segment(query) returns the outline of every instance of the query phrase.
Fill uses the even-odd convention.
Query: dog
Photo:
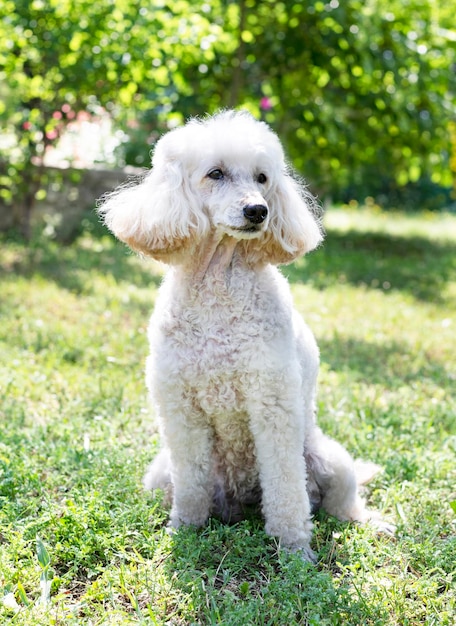
[[[139,183],[120,188],[103,199],[99,211],[109,229],[133,250],[169,265],[148,329],[150,352],[146,368],[146,382],[155,406],[163,446],[144,479],[147,489],[162,489],[171,497],[170,529],[186,525],[203,526],[211,515],[218,514],[226,521],[237,521],[248,504],[260,504],[267,534],[277,537],[282,548],[300,552],[305,561],[316,559],[311,547],[313,511],[321,507],[338,519],[365,522],[374,517],[360,497],[354,460],[340,444],[323,434],[316,422],[315,396],[320,354],[311,331],[294,309],[288,283],[276,266],[289,263],[319,246],[323,237],[316,201],[287,166],[281,142],[269,126],[243,111],[223,111],[211,117],[191,120],[185,125],[167,133],[156,143],[151,169]],[[373,465],[363,465],[364,480],[371,478],[377,468]]]

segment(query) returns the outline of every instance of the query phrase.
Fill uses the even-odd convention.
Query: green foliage
[[[375,1],[325,2],[314,0],[308,3],[282,2],[247,3],[246,28],[250,29],[245,54],[250,63],[253,81],[274,105],[265,117],[281,130],[296,166],[320,186],[335,192],[351,186],[353,191],[373,193],[394,183],[399,186],[427,175],[440,184],[451,185],[448,166],[450,146],[448,125],[455,108],[455,80],[452,68],[455,61],[455,36],[451,29],[455,5],[441,9],[432,1],[410,0],[406,2]]]
[[[270,122],[283,138],[296,168],[307,176],[320,194],[341,198],[396,195],[401,202],[400,190],[406,185],[429,181],[434,186],[450,188],[455,179],[455,145],[454,134],[456,39],[453,23],[456,0],[442,4],[432,0],[346,0],[297,2],[293,0],[236,0],[157,2],[146,4],[141,0],[102,2],[67,0],[0,0],[0,111],[2,155],[0,159],[0,201],[11,204],[16,223],[26,229],[36,199],[45,196],[46,176],[42,167],[43,155],[80,111],[108,111],[125,138],[118,151],[119,162],[148,166],[150,149],[160,134],[191,116],[229,106],[243,106]],[[442,196],[429,207],[448,203],[448,197]],[[419,186],[421,199],[427,187]]]
[[[402,203],[401,187],[427,179],[440,188],[451,186],[453,178],[448,158],[455,152],[450,143],[450,122],[455,112],[455,39],[452,22],[455,5],[440,7],[434,1],[382,2],[323,2],[316,0],[308,3],[242,0],[228,5],[224,17],[219,14],[220,6],[214,2],[209,16],[213,24],[223,24],[223,32],[232,36],[223,41],[204,39],[204,57],[200,56],[196,65],[185,53],[178,68],[187,88],[175,94],[172,109],[185,117],[223,106],[243,105],[270,122],[284,139],[295,166],[307,176],[323,194],[329,193],[337,197],[364,197],[368,195],[396,195]],[[148,146],[140,147],[137,142],[136,149],[124,155],[129,162],[148,163]],[[441,197],[436,206],[448,205],[448,197]],[[150,108],[144,123],[151,124]],[[418,198],[426,197],[426,189],[422,188]],[[172,55],[180,55],[178,45]]]
[[[451,20],[456,6],[441,8],[433,1],[385,2],[323,2],[315,0],[309,3],[241,0],[227,5],[225,13],[221,14],[221,5],[213,2],[208,16],[213,26],[222,25],[225,40],[213,33],[200,41],[202,50],[196,58],[180,51],[178,43],[170,52],[171,62],[180,57],[181,61],[175,68],[184,80],[185,88],[177,90],[164,112],[179,112],[177,120],[221,107],[243,105],[270,122],[284,139],[295,166],[307,176],[323,194],[358,198],[381,193],[392,194],[405,185],[426,177],[441,188],[453,184],[448,161],[451,151],[449,125],[455,110],[455,39]],[[148,163],[148,151],[155,138],[152,133],[149,146],[135,142],[135,148],[124,153],[130,163]],[[138,129],[143,141],[144,131],[153,127],[154,108],[149,106]],[[441,198],[439,206],[447,204],[449,198]],[[149,92],[147,102],[153,102],[153,92]],[[426,197],[426,189],[419,198]]]
[[[317,336],[322,359],[319,389],[319,421],[328,433],[338,438],[355,456],[375,461],[385,468],[367,490],[368,503],[399,525],[395,539],[375,535],[373,529],[339,522],[321,513],[316,517],[313,545],[320,559],[315,567],[304,563],[296,556],[280,553],[275,541],[264,534],[263,521],[255,515],[229,528],[212,519],[204,529],[183,529],[171,538],[164,530],[167,514],[160,501],[142,492],[141,477],[158,446],[155,423],[149,411],[142,369],[147,352],[146,326],[163,270],[155,263],[137,258],[104,233],[87,232],[71,245],[59,245],[54,241],[34,240],[28,245],[4,239],[0,248],[0,350],[0,622],[21,626],[101,624],[299,624],[339,626],[418,624],[452,626],[456,609],[455,574],[455,497],[456,407],[454,393],[456,325],[456,217],[445,214],[393,215],[354,205],[343,210],[330,210],[325,217],[326,244],[285,271],[291,282],[295,303]]]
[[[172,14],[160,5],[146,8],[140,0],[117,0],[113,3],[67,0],[17,0],[0,0],[0,12],[5,15],[0,24],[0,77],[1,91],[0,114],[4,147],[0,165],[0,200],[12,205],[16,222],[28,235],[30,214],[38,195],[42,199],[46,185],[45,170],[41,167],[46,149],[58,140],[67,125],[82,109],[96,114],[101,105],[127,124],[134,123],[135,109],[159,107],[169,113],[179,94],[186,91],[185,83],[179,79],[178,58],[170,58],[174,42],[179,41],[179,50],[190,62],[194,62],[202,39],[213,30],[205,16],[191,13],[188,2],[181,1]],[[150,82],[150,90],[144,91],[143,84]]]

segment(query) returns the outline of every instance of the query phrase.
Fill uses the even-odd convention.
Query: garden
[[[129,0],[0,0],[0,269],[0,623],[21,626],[162,625],[453,626],[456,613],[456,63],[455,0],[280,1],[272,0],[158,1]],[[325,242],[314,252],[280,269],[290,282],[295,305],[316,336],[321,351],[318,404],[318,423],[356,457],[377,463],[382,469],[363,493],[369,505],[397,527],[394,535],[379,534],[372,526],[341,522],[321,511],[315,515],[312,548],[318,557],[315,565],[281,549],[257,513],[230,527],[213,518],[204,528],[183,528],[170,536],[162,494],[145,492],[141,482],[146,468],[160,447],[157,427],[144,382],[148,322],[165,270],[160,264],[137,256],[110,235],[95,213],[96,198],[150,165],[150,155],[159,137],[188,119],[226,108],[243,108],[270,125],[283,142],[293,168],[305,178],[324,209]]]

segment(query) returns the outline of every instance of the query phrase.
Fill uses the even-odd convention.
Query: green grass
[[[261,520],[255,517],[229,528],[212,519],[204,530],[184,529],[171,538],[165,532],[166,510],[141,489],[142,473],[158,447],[157,436],[144,385],[143,368],[147,350],[146,327],[161,275],[159,266],[135,257],[109,237],[88,231],[69,247],[41,239],[28,246],[3,239],[0,251],[0,414],[0,622],[20,625],[183,624],[435,625],[454,624],[456,601],[456,218],[449,215],[383,213],[374,208],[330,210],[326,217],[327,239],[322,249],[284,270],[291,282],[296,304],[318,337],[322,360],[319,394],[319,419],[326,431],[339,439],[354,455],[378,462],[385,469],[368,489],[369,502],[398,524],[397,537],[377,536],[372,529],[338,522],[322,513],[316,518],[313,545],[320,559],[316,566],[305,564],[296,556],[279,552],[275,541],[264,534]]]

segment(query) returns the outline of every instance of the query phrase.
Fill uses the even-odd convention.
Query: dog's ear
[[[290,263],[304,254],[316,248],[321,242],[323,238],[316,202],[311,194],[296,180],[286,172],[276,184],[268,198],[268,202],[270,213],[270,222],[264,238],[256,240],[250,240],[248,244],[253,244],[254,249],[250,248],[250,252],[259,260],[278,265]]]
[[[152,169],[139,184],[121,187],[104,198],[98,209],[109,229],[122,241],[138,252],[146,254],[166,263],[178,263],[190,244],[200,235],[204,234],[209,227],[208,220],[201,207],[201,202],[195,195],[186,169],[179,158],[179,154],[173,150],[179,130],[167,134],[159,141],[155,150]]]

